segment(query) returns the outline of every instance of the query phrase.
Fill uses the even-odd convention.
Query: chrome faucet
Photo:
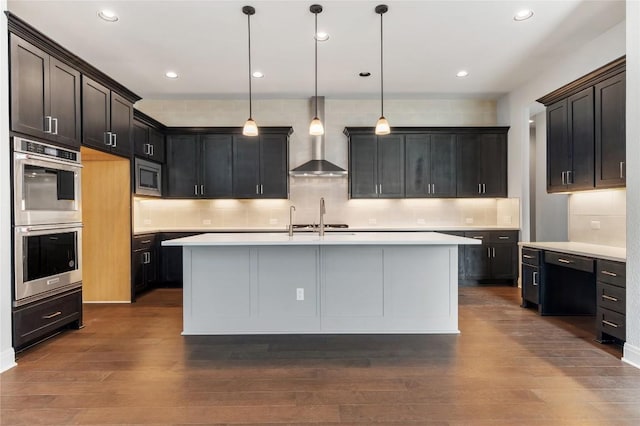
[[[296,209],[294,205],[291,205],[290,208],[290,213],[288,230],[288,234],[289,236],[293,236],[293,211],[297,210]]]
[[[320,211],[319,232],[319,236],[324,236],[324,214],[326,213],[325,202],[323,197],[321,198],[320,199]]]

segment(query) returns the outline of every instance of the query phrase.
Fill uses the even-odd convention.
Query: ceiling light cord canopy
[[[255,8],[251,6],[244,6],[241,11],[246,15],[248,20],[248,66],[249,88],[249,117],[245,123],[243,129],[243,135],[248,136],[258,136],[258,128],[256,123],[252,117],[252,84],[251,51],[251,32],[250,17],[255,14]]]
[[[376,13],[380,14],[380,72],[381,80],[380,78],[381,94],[381,115],[377,122],[375,129],[375,135],[385,135],[390,133],[390,126],[387,120],[384,115],[384,99],[383,56],[383,14],[388,11],[388,6],[383,4],[376,6],[375,11]]]
[[[309,135],[320,136],[324,134],[324,128],[318,114],[318,82],[318,39],[317,35],[318,31],[318,23],[317,25],[318,14],[322,12],[323,9],[321,5],[315,4],[310,6],[310,12],[315,15],[315,29],[314,33],[315,53],[315,113],[314,117],[311,122],[309,128]]]

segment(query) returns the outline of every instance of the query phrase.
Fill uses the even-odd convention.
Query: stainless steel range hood
[[[312,160],[309,161],[297,167],[290,171],[290,176],[297,177],[343,177],[347,176],[347,171],[336,165],[324,159],[324,151],[325,135],[320,136],[312,136]],[[322,123],[326,125],[325,119],[324,96],[317,97],[318,107],[318,115]],[[312,97],[310,103],[311,110],[313,116],[315,112],[315,104],[316,98]]]

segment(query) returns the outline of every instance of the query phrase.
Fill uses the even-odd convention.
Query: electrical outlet
[[[303,301],[304,299],[304,288],[296,288],[296,300],[299,301]]]
[[[203,225],[211,225],[212,221],[209,219],[205,219],[202,221]]]
[[[600,221],[596,221],[594,220],[592,221],[591,222],[591,229],[595,230],[599,230],[601,228],[601,224]]]
[[[270,224],[273,225],[277,225],[279,221],[278,220],[277,218],[270,218],[269,221]]]
[[[417,219],[417,224],[421,225],[425,225],[426,224],[425,219],[421,218]]]
[[[466,225],[467,224],[472,224],[474,223],[474,219],[471,217],[467,218],[465,220]]]
[[[369,218],[368,223],[372,225],[378,224],[377,223],[377,219],[375,218]]]

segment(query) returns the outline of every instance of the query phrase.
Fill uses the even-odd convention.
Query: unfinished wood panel
[[[131,204],[130,181],[130,160],[82,147],[81,151],[83,156],[82,185],[83,215],[83,297],[85,302],[131,302],[131,266]]]

